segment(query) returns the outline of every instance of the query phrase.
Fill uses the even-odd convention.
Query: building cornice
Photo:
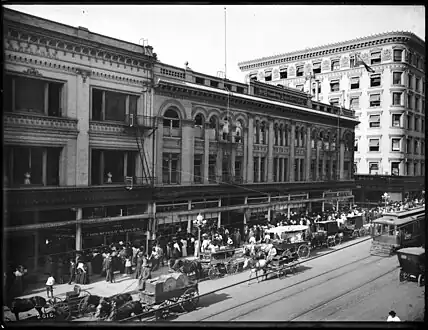
[[[385,33],[364,37],[342,42],[315,47],[288,53],[241,62],[238,65],[241,71],[248,70],[256,68],[260,68],[271,65],[283,64],[316,58],[317,57],[329,57],[346,52],[355,51],[359,49],[378,48],[382,45],[389,44],[395,44],[406,43],[411,40],[422,48],[425,48],[425,42],[414,34],[409,32],[389,32]]]

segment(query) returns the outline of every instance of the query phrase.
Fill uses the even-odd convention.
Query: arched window
[[[180,126],[180,122],[179,118],[178,113],[174,108],[170,108],[164,113],[163,120],[163,125],[164,127],[175,128],[179,128]]]
[[[301,147],[305,146],[305,133],[303,128],[301,128],[300,133],[300,146],[303,146]]]
[[[210,125],[211,133],[211,139],[217,140],[218,122],[217,118],[214,116],[212,116],[209,121]]]
[[[289,146],[289,133],[288,126],[284,126],[284,138],[283,145],[285,146]]]
[[[277,146],[278,146],[279,138],[279,131],[278,124],[275,124],[274,129],[274,145]]]
[[[318,145],[319,145],[321,150],[324,150],[325,148],[324,141],[324,137],[325,135],[323,131],[322,130],[319,134],[319,136]]]
[[[278,145],[283,146],[284,144],[284,135],[283,137],[284,132],[284,128],[282,124],[279,127],[278,133],[279,137]]]
[[[330,147],[330,132],[328,132],[325,134],[324,143],[325,147],[324,149],[328,151]]]
[[[297,126],[295,129],[294,143],[295,147],[299,147],[299,129]]]
[[[203,116],[201,114],[197,114],[195,117],[195,125],[198,126],[203,126]]]
[[[260,142],[260,138],[259,140],[260,134],[259,136],[260,125],[259,121],[257,121],[255,122],[254,133],[254,144],[259,144]]]
[[[230,132],[231,118],[230,118],[226,116],[222,119],[221,126],[222,136],[223,140],[227,140],[227,142],[230,138]]]
[[[337,142],[336,144],[337,138],[337,133],[335,133],[337,132],[333,133],[331,141],[331,146],[330,146],[332,151],[335,151],[336,149]]]
[[[316,147],[315,141],[316,131],[312,131],[311,136],[311,148],[313,149],[317,148]]]
[[[235,142],[239,143],[242,142],[242,128],[243,126],[240,120],[239,119],[236,123],[235,132]]]
[[[262,122],[260,126],[260,134],[259,138],[260,144],[266,144],[266,126],[265,122]]]

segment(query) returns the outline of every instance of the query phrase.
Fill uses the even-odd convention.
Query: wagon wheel
[[[163,301],[165,302],[161,303],[155,313],[155,316],[156,320],[160,320],[158,319],[164,320],[169,317],[170,311],[168,301]]]
[[[229,262],[227,265],[226,270],[229,275],[237,273],[238,269],[238,264],[235,262]]]
[[[352,234],[352,238],[357,238],[359,234],[358,230],[353,230]]]
[[[62,302],[55,304],[54,308],[55,308],[56,319],[58,319],[58,315],[59,317],[59,318],[64,320],[67,321],[70,319],[71,315],[71,310],[69,304],[66,302]]]
[[[180,306],[183,310],[185,312],[190,312],[196,309],[197,306],[199,302],[199,293],[197,288],[196,287],[192,287],[188,289],[184,292],[184,293],[180,298],[185,301],[181,302],[180,301]]]
[[[302,245],[300,245],[297,252],[299,257],[305,259],[303,258],[308,258],[310,254],[310,249],[308,245],[304,244]]]
[[[79,298],[80,298],[80,300],[77,307],[77,311],[79,315],[79,316],[83,315],[87,312],[89,305],[90,304],[85,303],[86,297],[88,297],[92,295],[86,290],[81,290]]]
[[[330,247],[335,246],[335,237],[333,236],[329,236],[327,239],[327,247]]]
[[[403,282],[405,279],[405,273],[401,270],[400,269],[399,276],[399,282]]]
[[[208,272],[208,275],[211,280],[213,280],[217,278],[219,274],[218,275],[218,271],[216,267],[211,267]]]
[[[339,245],[341,243],[341,239],[339,234],[337,232],[334,236],[334,241],[335,245]]]
[[[367,233],[365,228],[363,227],[359,229],[359,236],[362,237],[366,235]]]
[[[283,267],[279,269],[277,273],[279,279],[282,279],[286,278],[286,267]]]
[[[420,287],[424,286],[425,282],[424,284],[425,281],[423,273],[422,275],[421,273],[418,277],[418,284]]]

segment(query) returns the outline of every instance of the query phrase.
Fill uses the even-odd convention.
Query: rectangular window
[[[202,155],[194,155],[194,183],[201,183],[203,182],[202,171],[203,167],[202,166]]]
[[[261,157],[260,168],[260,180],[261,178],[260,182],[265,182],[265,167],[266,159],[265,157]]]
[[[304,85],[296,85],[296,87],[295,88],[303,92],[304,88]]]
[[[316,93],[320,94],[321,92],[321,84],[318,82],[316,82],[312,84],[312,94],[315,95]],[[319,90],[316,90],[317,89]]]
[[[175,184],[179,183],[179,154],[163,153],[162,171],[163,183],[166,184]]]
[[[335,106],[339,106],[339,98],[333,98],[335,99],[330,99],[330,105]]]
[[[399,174],[399,166],[400,162],[391,162],[391,175],[396,176],[400,175]]]
[[[381,75],[379,74],[375,74],[370,77],[370,87],[376,87],[381,86]]]
[[[359,99],[359,97],[351,97],[350,102],[350,108],[351,110],[358,109],[360,108]]]
[[[316,74],[321,73],[321,62],[315,62],[317,63],[313,63],[313,74]]]
[[[217,88],[218,88],[219,84],[217,81],[214,81],[210,80],[210,87]]]
[[[259,166],[258,157],[254,157],[253,168],[253,181],[255,182],[259,182]]]
[[[412,85],[413,75],[409,74],[408,77],[407,87],[410,89],[412,89]]]
[[[92,120],[100,121],[104,120],[113,121],[124,121],[126,116],[126,108],[128,105],[128,114],[136,114],[137,112],[138,96],[123,93],[108,91],[92,88]],[[127,106],[127,97],[130,99]]]
[[[370,175],[379,174],[379,164],[376,162],[370,162],[369,165],[369,173],[372,174]]]
[[[392,127],[401,127],[401,114],[392,114]]]
[[[415,117],[414,122],[414,130],[418,132],[419,130],[419,118],[417,117]]]
[[[425,145],[424,141],[421,141],[421,155],[424,155],[425,153]]]
[[[421,131],[424,132],[425,132],[425,122],[423,118],[421,120]]]
[[[287,68],[281,68],[280,71],[280,79],[287,79],[288,75],[287,74]]]
[[[369,63],[373,64],[371,65],[381,63],[381,52],[375,52],[371,53],[371,62]]]
[[[369,127],[372,128],[376,128],[380,127],[380,115],[370,115],[369,120]]]
[[[272,81],[272,71],[266,71],[265,74],[265,81]]]
[[[204,85],[205,81],[205,79],[200,77],[195,77],[195,83],[198,84]]]
[[[126,98],[126,94],[119,93],[115,92],[105,91],[105,120],[118,121],[124,121],[125,119]]]
[[[416,111],[420,111],[420,98],[417,96],[415,96],[415,107],[414,107]]]
[[[359,89],[360,87],[360,78],[358,77],[352,77],[350,80],[350,88],[353,89]]]
[[[409,130],[411,129],[411,125],[412,117],[411,115],[407,115],[407,124],[406,128]]]
[[[393,72],[393,84],[396,85],[402,85],[402,72]]]
[[[242,87],[237,86],[237,93],[243,94],[244,92],[244,88]]]
[[[415,78],[415,90],[419,92],[420,92],[421,88],[420,84],[421,80],[420,78]]]
[[[402,60],[402,55],[403,51],[401,50],[394,50],[393,53],[393,61],[396,62],[401,62]]]
[[[398,138],[393,138],[392,141],[392,151],[400,151],[400,139]]]
[[[238,182],[242,182],[242,160],[237,160],[239,159],[235,160],[235,178]]]
[[[331,71],[336,71],[340,69],[340,67],[339,60],[332,60],[331,63]]]
[[[304,73],[303,66],[300,66],[296,68],[296,76],[298,77],[303,76]]]
[[[408,94],[407,95],[407,106],[409,109],[413,109],[412,99],[413,99],[412,95]]]
[[[414,146],[413,151],[414,149],[414,154],[419,154],[418,149],[418,142],[415,138],[414,142]]]
[[[401,98],[402,100],[402,93],[400,92],[393,92],[393,105],[402,105]]]
[[[339,80],[335,80],[330,82],[331,92],[338,92],[339,90],[340,85],[339,84]]]
[[[406,153],[411,153],[411,139],[407,139],[406,142]]]
[[[104,169],[103,173],[104,183],[123,183],[124,181],[124,152],[120,151],[104,150]],[[111,182],[110,181],[111,178]]]
[[[371,94],[369,98],[369,101],[370,107],[379,107],[381,105],[380,94]]]
[[[274,182],[278,182],[277,174],[278,166],[278,158],[273,158],[273,180]]]
[[[216,155],[209,155],[209,160],[208,169],[209,181],[211,182],[215,182],[216,180]]]
[[[376,152],[380,151],[379,150],[379,139],[369,139],[369,151]]]

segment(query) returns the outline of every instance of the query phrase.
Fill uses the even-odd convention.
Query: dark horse
[[[203,270],[201,261],[196,259],[197,260],[178,259],[176,260],[170,260],[169,263],[170,268],[174,270],[175,271],[183,273],[187,275],[192,274],[190,273],[195,273],[195,278],[198,280],[202,278],[203,274]]]
[[[30,310],[34,308],[36,309],[40,317],[42,317],[42,308],[44,309],[47,305],[46,306],[46,301],[43,297],[37,296],[33,296],[33,297],[21,299],[22,298],[16,298],[11,301],[10,306],[9,305],[11,311],[15,316],[17,321],[19,321],[19,313],[25,312]]]
[[[119,294],[109,297],[104,297],[99,300],[99,303],[96,309],[95,317],[100,318],[106,316],[110,314],[113,303],[118,307],[121,306],[130,301],[132,301],[132,297],[131,294],[127,293],[122,293],[124,294]]]
[[[96,310],[97,307],[100,303],[100,299],[101,301],[102,297],[95,295],[90,295],[84,297],[81,302],[81,306],[80,308],[82,313],[84,313],[88,311],[91,308]]]
[[[116,302],[112,302],[111,307],[111,312],[107,319],[107,321],[117,321],[129,318],[129,317],[136,316],[138,316],[141,322],[141,315],[144,313],[144,309],[140,301],[130,301],[120,306],[117,306]]]

